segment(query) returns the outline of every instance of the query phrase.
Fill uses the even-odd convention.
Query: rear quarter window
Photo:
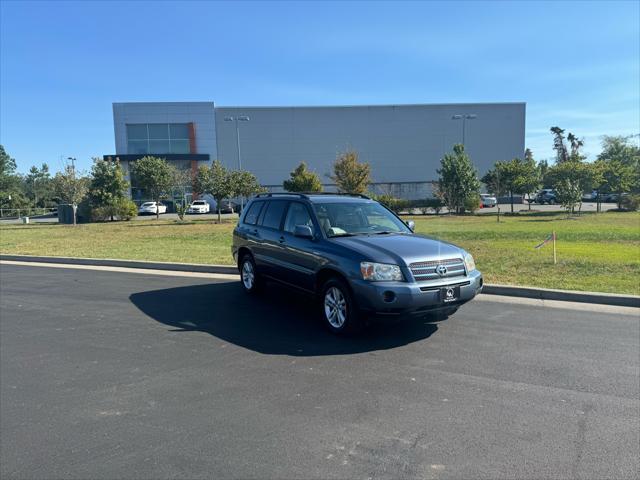
[[[265,202],[254,202],[249,208],[244,218],[244,223],[247,224],[254,225],[256,224],[262,208]]]

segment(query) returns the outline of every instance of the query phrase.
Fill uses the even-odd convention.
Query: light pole
[[[237,148],[237,152],[238,168],[242,170],[241,155],[240,143],[239,130],[239,126],[238,122],[247,122],[251,119],[247,116],[238,116],[234,117],[232,116],[224,117],[224,121],[229,122],[235,122],[236,138]]]
[[[75,178],[75,164],[76,158],[74,157],[67,157],[68,160],[71,161],[72,166],[72,170]]]
[[[237,151],[238,169],[242,171],[241,154],[240,140],[239,131],[239,126],[238,122],[249,122],[250,118],[247,116],[228,116],[224,118],[224,122],[234,122],[235,124],[236,135]],[[242,195],[240,195],[241,205],[241,210],[244,208],[243,201],[244,200]]]
[[[462,144],[464,147],[465,143],[465,138],[466,120],[471,120],[477,118],[477,114],[457,114],[450,117],[454,120],[462,120]]]

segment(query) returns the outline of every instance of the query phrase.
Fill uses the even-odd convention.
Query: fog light
[[[389,303],[393,302],[395,300],[396,296],[394,292],[390,291],[385,291],[383,294],[383,298],[384,302]]]

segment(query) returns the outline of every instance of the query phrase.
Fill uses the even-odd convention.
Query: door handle
[[[284,236],[281,236],[279,239],[279,243],[281,243],[281,244],[285,242],[285,240]]]

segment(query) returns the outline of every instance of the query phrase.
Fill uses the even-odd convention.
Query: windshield
[[[195,201],[194,200],[193,205],[203,205],[206,203],[203,201]]]
[[[347,236],[365,234],[406,233],[410,233],[409,228],[400,220],[380,204],[372,202],[345,202],[343,203],[314,203],[317,217],[321,227],[328,237]]]
[[[155,206],[155,202],[145,202],[142,206],[144,207]]]

